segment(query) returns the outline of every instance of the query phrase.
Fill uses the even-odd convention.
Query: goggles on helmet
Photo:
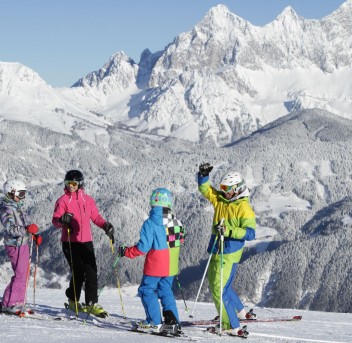
[[[26,195],[26,190],[19,190],[14,192],[14,196],[15,196],[20,199],[24,199]]]
[[[75,187],[79,185],[79,182],[78,181],[74,181],[66,180],[64,181],[66,186],[70,186],[70,185],[74,187]]]

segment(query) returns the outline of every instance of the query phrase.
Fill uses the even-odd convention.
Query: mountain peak
[[[247,21],[233,13],[224,5],[220,4],[219,5],[212,7],[208,12],[200,23],[201,26],[206,26],[214,28],[218,27],[222,30],[229,26],[232,26],[234,22],[237,25],[241,26],[241,24],[247,23]]]
[[[333,26],[336,26],[336,24],[340,25],[343,29],[344,30],[348,32],[345,38],[349,40],[351,30],[352,30],[351,18],[352,16],[352,0],[346,0],[339,8],[329,15],[322,19],[326,22],[333,21]],[[340,38],[342,37],[339,34]]]
[[[211,8],[208,12],[208,14],[210,13],[214,15],[221,16],[228,15],[226,14],[231,13],[227,6],[222,4],[220,4]]]
[[[116,90],[121,90],[126,88],[132,84],[136,81],[136,77],[138,70],[138,65],[130,58],[123,52],[118,52],[110,57],[109,61],[103,65],[103,67],[97,71],[94,71],[90,73],[83,78],[77,81],[72,87],[82,87],[97,88],[103,90],[104,95],[109,95]]]
[[[283,21],[290,20],[297,20],[300,18],[291,6],[286,6],[288,7],[285,7],[281,14],[279,14],[278,18],[277,16],[277,20]]]
[[[47,91],[51,92],[52,88],[39,76],[39,74],[32,69],[20,63],[16,62],[0,62],[0,95],[9,96],[19,96],[21,97],[25,95],[32,94],[28,97],[33,97],[33,93],[36,98],[38,93],[36,90],[40,89],[45,92]]]

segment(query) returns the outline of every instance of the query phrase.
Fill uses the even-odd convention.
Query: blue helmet
[[[156,188],[152,193],[150,197],[150,204],[152,207],[157,206],[169,208],[171,209],[172,207],[172,194],[168,189],[164,188]]]

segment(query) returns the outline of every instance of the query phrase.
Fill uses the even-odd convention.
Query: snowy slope
[[[8,343],[17,343],[23,340],[29,343],[45,343],[49,341],[55,343],[65,342],[70,343],[97,343],[125,342],[132,341],[137,343],[154,342],[174,342],[178,339],[152,336],[129,332],[121,328],[120,323],[124,323],[131,319],[144,319],[144,312],[140,300],[136,295],[136,287],[122,288],[122,293],[125,313],[127,317],[124,321],[117,289],[106,289],[101,292],[100,302],[112,315],[106,320],[98,319],[102,324],[107,323],[106,327],[100,328],[94,325],[91,317],[84,326],[81,321],[46,321],[13,317],[0,315],[0,328],[2,341]],[[267,343],[305,342],[328,343],[347,343],[352,341],[352,314],[340,314],[286,309],[254,308],[259,318],[274,317],[290,317],[294,315],[302,315],[303,319],[299,322],[265,323],[251,323],[247,324],[249,336],[246,342]],[[62,309],[65,299],[63,290],[43,289],[36,289],[36,302],[38,310],[45,313],[58,314],[62,316],[67,316],[67,312]],[[241,339],[225,336],[221,337],[207,333],[201,328],[183,327],[185,334],[196,339],[200,342],[233,342]],[[211,319],[216,314],[214,305],[210,303],[197,303],[195,309],[195,319]],[[189,320],[188,316],[195,303],[187,298],[188,313],[185,309],[184,302],[178,301],[178,307],[181,320]],[[28,301],[32,301],[33,290],[29,288]]]

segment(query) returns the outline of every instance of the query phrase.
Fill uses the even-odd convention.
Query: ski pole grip
[[[220,236],[221,241],[224,241],[224,231],[222,228],[222,232]],[[224,219],[223,217],[220,222],[220,227],[223,227]]]

